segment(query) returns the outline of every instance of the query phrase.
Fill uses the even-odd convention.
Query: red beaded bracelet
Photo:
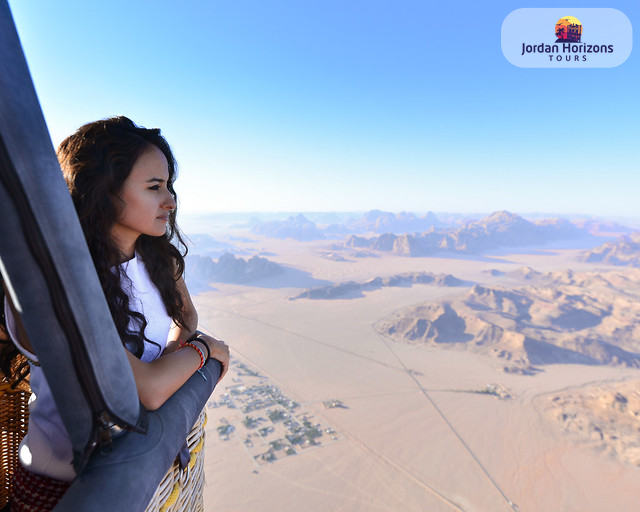
[[[200,370],[204,365],[205,363],[205,357],[203,352],[201,348],[192,343],[188,341],[188,342],[184,343],[183,346],[184,347],[188,346],[196,350],[200,356],[201,361],[200,365],[196,371]]]

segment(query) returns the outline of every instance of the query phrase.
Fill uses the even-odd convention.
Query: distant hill
[[[600,263],[622,266],[640,267],[640,232],[635,232],[629,235],[623,235],[615,241],[606,243],[589,251],[582,253],[580,259],[587,262]]]
[[[473,254],[481,253],[503,247],[542,245],[553,241],[571,239],[589,236],[587,232],[565,220],[555,219],[544,220],[533,223],[515,214],[506,211],[496,212],[481,220],[468,223],[460,228],[444,230],[433,229],[419,234],[397,235],[393,233],[386,233],[377,237],[367,238],[354,235],[345,242],[348,247],[363,248],[380,251],[386,251],[409,256],[424,256],[444,251]]]
[[[396,341],[427,344],[443,347],[455,347],[490,355],[502,362],[504,370],[508,372],[532,373],[537,365],[560,363],[619,365],[640,368],[640,294],[630,295],[630,282],[640,283],[640,271],[625,270],[624,274],[619,272],[597,273],[578,273],[563,271],[545,274],[534,285],[516,289],[494,288],[477,285],[459,300],[427,303],[401,310],[378,322],[375,328],[382,334]]]
[[[517,279],[521,279],[531,281],[542,280],[546,277],[548,281],[548,275],[543,274],[535,270],[530,267],[525,266],[509,272],[505,273],[506,276]]]
[[[225,253],[216,262],[211,257],[196,255],[188,255],[186,258],[186,271],[188,279],[196,279],[206,282],[214,281],[232,283],[246,283],[280,274],[284,271],[280,265],[258,256],[254,256],[247,260],[240,258],[236,258],[232,253]]]
[[[624,233],[628,234],[634,231],[633,229],[617,222],[599,219],[577,219],[572,222],[577,226],[588,231],[593,234],[612,233]]]
[[[420,218],[409,212],[401,212],[396,214],[379,210],[372,210],[365,213],[359,218],[349,220],[341,224],[332,224],[326,227],[324,231],[329,234],[368,233],[394,233],[398,234],[405,233],[422,232],[432,228],[437,228],[445,226],[439,220],[434,213],[430,212]]]
[[[398,274],[388,277],[377,277],[361,283],[352,281],[314,288],[309,289],[296,296],[291,298],[291,300],[307,298],[308,299],[331,299],[344,298],[345,296],[356,297],[361,297],[363,291],[371,291],[379,289],[383,287],[391,287],[410,286],[414,284],[429,284],[437,286],[453,287],[460,286],[469,286],[473,284],[459,279],[449,274],[435,274],[427,272],[411,272],[407,273]]]
[[[228,242],[218,240],[207,234],[196,233],[188,235],[189,249],[189,254],[194,254],[205,255],[214,258],[216,258],[226,253],[231,252],[242,253],[243,251]]]
[[[305,241],[323,239],[324,235],[316,226],[313,222],[309,221],[304,215],[300,214],[296,216],[289,216],[286,220],[282,221],[273,220],[255,224],[251,229],[253,233],[264,235],[271,238],[284,239],[289,238],[300,241]]]

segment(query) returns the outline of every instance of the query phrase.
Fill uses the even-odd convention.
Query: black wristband
[[[200,341],[204,346],[205,347],[207,352],[207,356],[205,360],[205,364],[209,361],[210,357],[210,349],[209,347],[207,342],[206,344],[206,341],[199,339],[201,338],[196,338],[196,341]]]
[[[199,332],[201,331],[196,331],[196,334],[187,340],[187,342],[191,342],[196,341],[200,342],[205,348],[207,353],[207,356],[204,362],[206,365],[206,363],[210,358],[210,350],[208,344],[203,340],[199,338],[200,335],[205,333]]]

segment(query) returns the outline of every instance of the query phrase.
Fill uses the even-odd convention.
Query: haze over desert
[[[188,257],[187,278],[200,314],[200,326],[226,340],[232,348],[233,365],[208,402],[205,509],[220,511],[310,510],[373,511],[569,511],[636,510],[640,477],[640,394],[637,390],[640,271],[602,261],[590,263],[587,251],[609,242],[607,253],[624,232],[600,234],[594,228],[576,238],[520,247],[515,231],[505,237],[505,224],[495,228],[511,246],[479,251],[436,251],[432,256],[413,256],[406,252],[352,247],[348,235],[327,235],[318,221],[316,239],[295,240],[291,231],[279,238],[238,223],[221,228],[217,221],[202,219],[185,224],[187,234],[199,233]],[[496,239],[490,226],[480,233],[474,224],[474,246],[490,246]],[[227,251],[236,256],[224,256],[224,273],[216,262]],[[462,233],[460,226],[431,230]]]

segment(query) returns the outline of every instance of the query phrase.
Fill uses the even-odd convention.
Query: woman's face
[[[141,234],[152,236],[161,236],[165,234],[170,211],[177,206],[167,187],[169,173],[167,160],[161,150],[151,144],[148,149],[141,155],[135,163],[129,176],[125,181],[119,197],[121,201],[116,207],[120,210],[118,218],[112,229],[111,234],[125,256],[133,258],[135,242]]]

